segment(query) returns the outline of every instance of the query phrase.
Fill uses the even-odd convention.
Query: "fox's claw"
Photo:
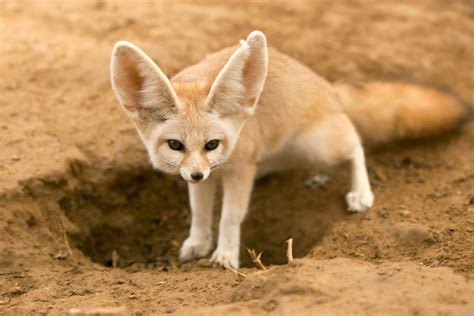
[[[238,252],[231,249],[227,249],[223,250],[219,248],[217,248],[214,252],[211,258],[211,262],[215,265],[217,266],[221,266],[225,267],[229,266],[235,269],[239,268]]]
[[[212,245],[211,239],[199,240],[188,237],[183,244],[180,250],[180,261],[186,261],[198,258],[204,257],[210,252]]]
[[[349,192],[346,196],[346,200],[348,204],[348,211],[353,212],[360,212],[365,211],[373,205],[374,199],[373,193],[370,190],[362,192],[356,191]]]

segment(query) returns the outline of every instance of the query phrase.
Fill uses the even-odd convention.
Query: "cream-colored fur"
[[[169,80],[152,60],[133,44],[122,42],[117,43],[112,54],[112,85],[119,101],[134,123],[147,149],[153,166],[160,170],[181,175],[189,184],[190,203],[193,217],[189,236],[181,248],[180,257],[185,260],[206,256],[212,248],[212,211],[216,186],[223,184],[223,203],[217,247],[210,259],[217,264],[239,267],[240,225],[246,214],[255,176],[288,168],[304,168],[312,170],[321,165],[328,166],[346,160],[352,162],[352,187],[346,198],[349,211],[364,211],[372,206],[374,199],[369,183],[361,141],[351,120],[347,115],[341,103],[353,91],[348,88],[338,88],[337,92],[330,84],[303,65],[271,48],[267,48],[265,36],[256,30],[236,47],[228,48],[208,56],[200,63],[185,69]],[[360,123],[364,116],[352,107],[348,112]],[[168,140],[177,140],[184,146],[179,150],[171,149]],[[219,140],[217,148],[208,151],[205,147],[210,140]],[[202,174],[202,180],[195,180],[192,175],[196,172]],[[363,122],[367,130],[369,123]]]
[[[381,143],[389,141],[411,138],[416,138],[434,135],[453,128],[468,114],[468,108],[455,96],[430,87],[402,82],[379,82],[375,81],[362,83],[336,83],[335,88],[341,98],[344,109],[355,125],[359,133],[366,143]]]

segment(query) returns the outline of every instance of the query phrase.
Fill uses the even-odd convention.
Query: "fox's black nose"
[[[202,179],[203,179],[203,173],[201,172],[194,172],[191,174],[191,178],[196,181],[198,181]]]

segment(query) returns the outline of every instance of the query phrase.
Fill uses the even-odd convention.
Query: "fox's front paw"
[[[346,200],[348,204],[348,211],[353,212],[359,212],[364,211],[371,207],[372,207],[374,201],[374,197],[372,192],[369,190],[361,192],[359,191],[355,191],[349,192],[346,196]]]
[[[183,244],[180,250],[180,260],[185,261],[191,260],[193,259],[205,257],[210,251],[212,246],[211,238],[203,239],[197,239],[188,237]]]
[[[239,267],[239,262],[238,258],[239,254],[238,247],[236,250],[232,249],[223,249],[218,247],[214,252],[211,258],[211,262],[215,264],[216,265],[225,267],[229,266],[236,269]]]

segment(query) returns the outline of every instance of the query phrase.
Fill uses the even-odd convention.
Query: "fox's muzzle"
[[[198,152],[192,152],[184,158],[181,164],[180,170],[180,174],[184,180],[193,183],[206,180],[210,173],[210,167],[207,158]]]
[[[190,170],[187,168],[183,167],[181,168],[180,169],[180,174],[184,180],[188,181],[189,182],[194,183],[206,180],[208,177],[210,173],[210,168],[206,168],[205,170]]]

